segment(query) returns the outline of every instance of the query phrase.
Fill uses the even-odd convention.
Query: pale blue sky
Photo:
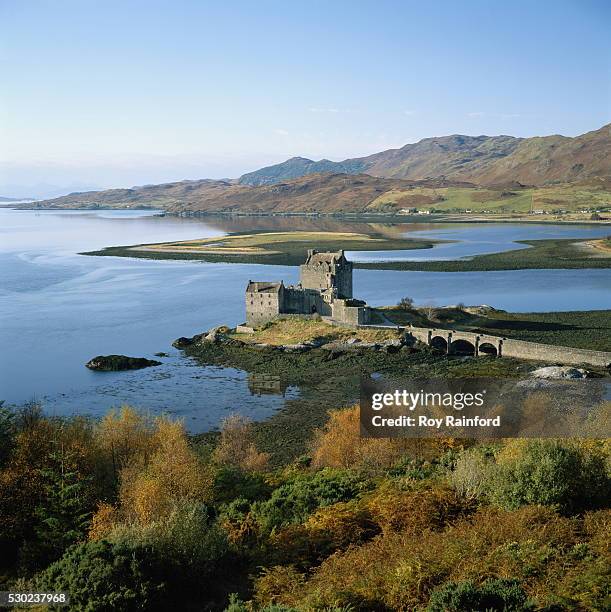
[[[306,2],[267,1],[107,0],[0,0],[1,91],[0,96],[0,195],[23,195],[48,183],[62,189],[133,184],[193,178],[233,176],[296,155],[341,159],[370,153],[427,137],[454,133],[527,136],[557,133],[573,136],[599,127],[611,120],[611,3],[605,0],[525,1],[377,1],[310,0]]]

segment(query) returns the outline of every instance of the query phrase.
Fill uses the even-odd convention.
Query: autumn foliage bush
[[[361,437],[360,428],[359,406],[355,406],[330,412],[328,421],[322,429],[316,431],[312,443],[312,467],[317,468],[331,467],[357,469],[374,473],[390,468],[397,462],[406,457],[429,459],[438,458],[449,448],[455,447],[456,441],[449,439],[406,439],[369,438]]]
[[[609,441],[502,440],[478,444],[462,440],[381,440],[360,438],[358,409],[354,407],[331,413],[328,423],[313,436],[308,458],[273,469],[254,443],[253,424],[237,416],[226,420],[218,437],[211,436],[199,446],[179,422],[147,416],[126,407],[109,413],[103,420],[46,418],[33,405],[19,414],[0,412],[0,439],[7,444],[0,454],[0,585],[70,590],[77,609],[220,609],[230,601],[230,612],[272,612],[306,610],[388,610],[433,612],[459,610],[609,610],[609,535],[611,531]]]
[[[437,485],[416,488],[412,490],[404,490],[395,482],[390,481],[377,488],[366,501],[366,507],[376,523],[384,533],[399,532],[406,534],[417,534],[427,529],[442,529],[458,517],[470,511],[472,506],[463,500],[453,491],[447,487]]]
[[[274,601],[305,608],[344,605],[351,605],[356,609],[416,610],[426,607],[433,592],[449,581],[470,581],[478,585],[491,578],[517,579],[529,596],[541,602],[559,602],[578,607],[588,600],[591,609],[604,609],[605,594],[603,589],[593,589],[586,596],[578,586],[584,582],[601,584],[605,576],[602,562],[594,566],[578,551],[589,548],[593,535],[583,534],[584,520],[560,517],[555,511],[541,507],[525,507],[512,512],[485,507],[471,516],[462,518],[442,530],[425,529],[418,533],[389,532],[362,545],[331,556],[302,580],[298,597],[291,589],[285,593],[276,586],[276,591],[271,593],[268,579],[260,589],[256,582],[256,599],[264,604],[273,595]],[[571,568],[571,578],[567,577],[567,567]]]
[[[220,438],[214,451],[213,458],[218,464],[238,468],[248,472],[265,470],[269,462],[269,455],[258,451],[253,441],[252,422],[246,418],[239,415],[232,415],[224,420],[221,426]]]

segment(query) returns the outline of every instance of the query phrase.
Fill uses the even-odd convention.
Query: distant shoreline
[[[342,219],[354,221],[364,220],[368,221],[379,220],[396,223],[517,223],[567,225],[611,226],[611,218],[598,220],[584,219],[545,218],[553,215],[536,215],[512,213],[486,215],[462,213],[433,213],[428,215],[414,214],[371,213],[363,212],[334,212],[330,213],[318,212],[265,212],[187,211],[176,212],[148,206],[120,207],[44,207],[25,205],[14,206],[17,203],[0,202],[0,208],[31,211],[81,211],[85,212],[104,211],[158,211],[159,215],[174,217],[227,217],[264,218],[288,218],[293,217],[315,219]]]

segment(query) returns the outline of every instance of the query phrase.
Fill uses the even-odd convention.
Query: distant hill
[[[286,180],[319,173],[335,173],[358,174],[367,168],[367,163],[358,159],[341,162],[335,162],[325,159],[319,161],[315,161],[301,157],[294,157],[284,162],[271,166],[266,167],[251,173],[245,174],[241,176],[238,182],[245,185],[258,186],[272,184]]]
[[[509,136],[451,136],[427,139],[400,148],[342,162],[319,161],[297,158],[244,175],[240,180],[196,180],[101,191],[81,192],[35,203],[29,207],[44,208],[158,208],[171,212],[276,213],[299,212],[321,213],[392,212],[415,208],[443,212],[525,212],[533,209],[549,211],[607,209],[611,202],[611,125],[575,138],[556,136],[522,139]]]
[[[611,176],[611,123],[599,129],[574,138],[555,135],[546,137],[518,138],[510,136],[472,136],[456,135],[424,139],[414,144],[408,144],[398,149],[392,149],[364,157],[335,162],[327,160],[315,161],[299,157],[243,175],[239,180],[239,184],[266,185],[308,174],[327,172],[355,174],[364,173],[378,177],[417,180],[442,177],[453,180],[464,181],[486,186],[517,182],[522,184],[539,185],[571,182],[590,178]]]
[[[397,193],[418,188],[428,189],[469,186],[443,180],[411,181],[374,177],[367,175],[329,174],[314,174],[274,184],[255,187],[224,181],[205,180],[181,182],[93,192],[77,193],[36,203],[34,207],[47,208],[160,208],[170,212],[236,212],[259,213],[315,212],[328,213],[375,211],[384,209],[373,205],[384,194]]]

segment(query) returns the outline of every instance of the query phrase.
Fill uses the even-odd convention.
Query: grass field
[[[353,338],[366,342],[378,342],[395,338],[399,336],[397,330],[369,329],[356,329],[333,326],[322,320],[299,318],[295,317],[288,319],[279,319],[264,326],[253,334],[234,333],[232,336],[243,341],[269,344],[273,345],[294,344],[322,339],[326,342],[343,341]]]
[[[611,192],[603,187],[566,184],[535,188],[499,189],[460,187],[434,188],[430,187],[416,187],[406,190],[389,190],[368,205],[368,211],[382,211],[391,208],[414,208],[446,212],[464,212],[468,210],[474,213],[491,213],[528,212],[532,209],[548,212],[606,209],[611,206]]]

